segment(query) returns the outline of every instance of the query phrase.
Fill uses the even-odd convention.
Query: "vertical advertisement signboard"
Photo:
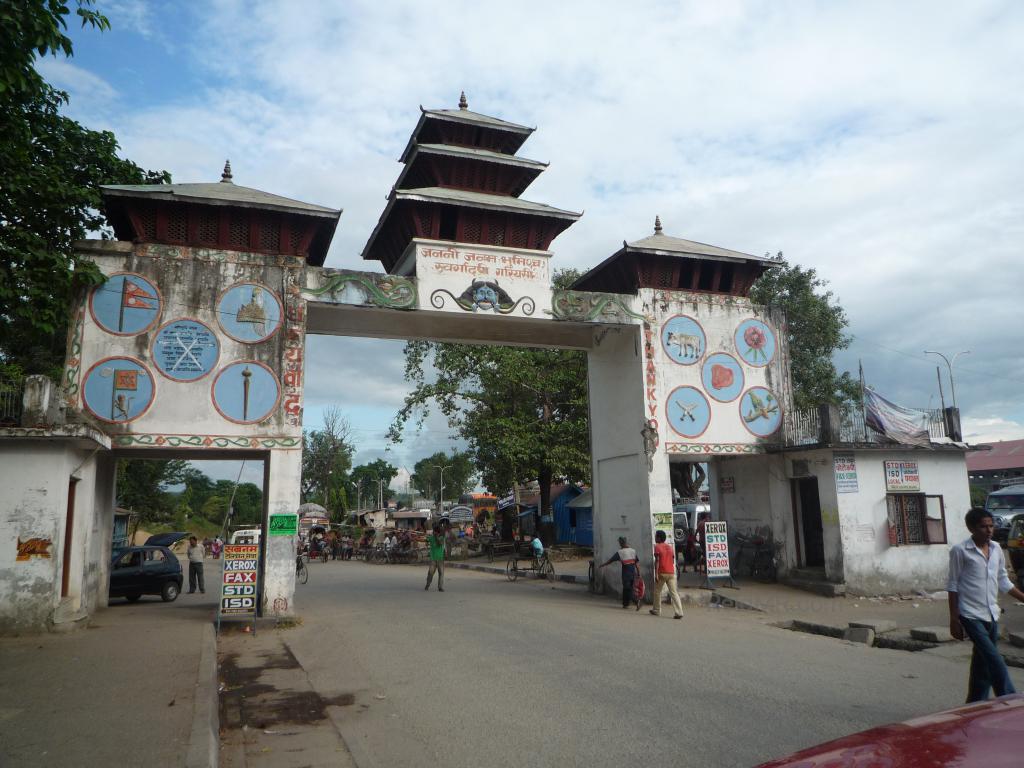
[[[708,521],[704,523],[705,529],[706,574],[708,580],[715,578],[730,578],[730,567],[727,531],[727,523],[723,521]]]
[[[217,624],[219,629],[222,617],[252,616],[254,632],[257,605],[259,548],[259,544],[231,544],[225,546],[223,552],[223,572]]]

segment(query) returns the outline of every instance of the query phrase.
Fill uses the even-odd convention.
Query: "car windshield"
[[[1024,518],[1015,518],[1010,531],[1009,536],[1012,538],[1024,538]]]
[[[992,511],[1012,509],[1024,507],[1024,493],[1019,494],[990,495],[987,504],[987,508]]]

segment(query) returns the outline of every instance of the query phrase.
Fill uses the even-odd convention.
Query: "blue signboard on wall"
[[[215,366],[219,355],[219,344],[213,331],[201,322],[187,319],[182,319],[169,322],[160,329],[154,340],[152,354],[155,365],[162,374],[175,381],[195,381],[209,374]]]
[[[161,307],[160,295],[155,285],[144,277],[133,273],[120,273],[111,276],[102,284],[94,288],[90,296],[89,306],[94,321],[107,332],[117,335],[135,335],[147,330],[157,321]]]
[[[269,368],[260,362],[251,360],[237,362],[227,366],[218,373],[213,385],[213,397],[215,406],[222,416],[233,422],[245,424],[260,422],[270,416],[276,408],[280,397],[280,387],[277,378]]]
[[[153,400],[155,392],[153,378],[146,366],[133,358],[123,357],[109,357],[98,362],[86,372],[82,389],[84,405],[95,417],[109,423],[125,423],[138,418],[148,409]]]
[[[671,428],[682,437],[695,438],[703,434],[709,426],[711,416],[709,402],[702,392],[693,386],[683,386],[675,389],[669,394],[666,404],[666,414]]]
[[[265,340],[274,334],[282,323],[282,306],[276,295],[264,286],[252,283],[242,283],[229,288],[222,296],[218,304],[218,320],[225,333],[234,340],[245,343],[255,343]]]

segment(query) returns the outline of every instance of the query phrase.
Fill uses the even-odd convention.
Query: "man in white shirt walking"
[[[998,543],[992,540],[995,525],[990,512],[980,508],[973,508],[966,513],[965,522],[972,537],[952,547],[949,558],[948,593],[951,635],[959,641],[969,637],[974,646],[969,676],[967,703],[988,700],[990,688],[998,697],[1016,692],[1004,660],[996,645],[1000,612],[996,591],[1007,593],[1024,602],[1024,592],[1014,587],[1007,575],[1003,553]]]

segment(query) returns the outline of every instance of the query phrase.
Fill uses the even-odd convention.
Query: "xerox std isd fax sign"
[[[225,546],[219,614],[223,616],[251,615],[255,617],[258,591],[257,587],[259,552],[259,544],[235,544]]]

